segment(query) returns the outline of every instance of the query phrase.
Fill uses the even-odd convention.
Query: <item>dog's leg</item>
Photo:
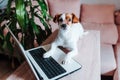
[[[54,53],[56,49],[57,48],[59,48],[57,47],[63,43],[59,40],[59,38],[55,40],[51,45],[51,46],[50,50],[46,52],[43,56],[43,58],[47,58],[54,54]]]
[[[51,45],[51,46],[50,50],[46,52],[43,56],[43,58],[47,58],[51,56],[51,54],[52,56],[55,51],[57,47],[57,43],[55,42],[54,41]]]
[[[66,64],[69,63],[72,58],[73,57],[78,54],[78,51],[76,45],[66,56],[62,62],[62,64]]]

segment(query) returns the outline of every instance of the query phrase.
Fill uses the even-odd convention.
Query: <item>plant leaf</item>
[[[24,33],[26,29],[25,24],[25,16],[26,12],[25,9],[24,0],[15,0],[16,8],[16,14],[18,22],[23,31]]]
[[[48,11],[47,6],[44,0],[37,0],[37,3],[38,1],[40,8],[41,6],[41,12],[44,18],[46,19],[46,15],[47,17],[46,13],[47,15],[47,9]]]
[[[37,34],[41,33],[40,32],[38,29],[38,28],[33,20],[34,19],[30,19],[30,22],[33,28],[33,31]]]
[[[4,49],[5,48],[7,48],[12,54],[14,50],[12,45],[10,41],[10,33],[8,32],[5,37]]]
[[[9,15],[11,10],[11,8],[12,0],[8,0],[7,11],[8,16]]]
[[[46,35],[48,36],[52,33],[50,28],[46,21],[39,15],[36,13],[34,13],[36,17],[38,17],[41,22],[44,26],[45,27]]]
[[[2,48],[5,49],[7,48],[7,43],[8,42],[4,41]]]
[[[3,41],[4,35],[3,37],[3,33],[1,29],[1,25],[0,28],[0,39],[2,39]]]
[[[41,8],[41,10],[47,11],[47,6],[44,0],[37,0],[37,1],[39,4]]]

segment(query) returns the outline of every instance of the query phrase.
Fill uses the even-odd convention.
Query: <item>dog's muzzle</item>
[[[61,27],[61,28],[66,29],[67,25],[66,24],[62,24]]]

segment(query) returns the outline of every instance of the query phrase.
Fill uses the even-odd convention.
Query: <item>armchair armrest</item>
[[[120,42],[116,44],[114,48],[115,48],[114,51],[115,49],[115,54],[117,66],[117,68],[114,75],[114,80],[120,80]]]

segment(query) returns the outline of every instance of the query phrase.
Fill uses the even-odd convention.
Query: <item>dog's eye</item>
[[[71,21],[71,19],[67,20],[70,21]]]
[[[60,18],[59,21],[62,22],[63,20],[64,19]]]

